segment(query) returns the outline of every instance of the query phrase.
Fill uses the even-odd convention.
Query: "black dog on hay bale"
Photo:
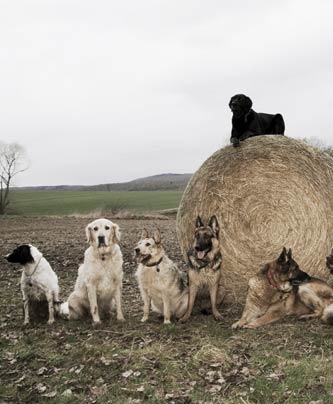
[[[232,97],[229,103],[229,106],[233,114],[232,121],[232,128],[230,142],[235,146],[239,146],[240,142],[250,137],[268,134],[277,134],[282,135],[284,134],[285,126],[283,118],[281,114],[274,114],[276,115],[255,112],[252,108],[252,102],[250,98],[242,94],[237,94]]]

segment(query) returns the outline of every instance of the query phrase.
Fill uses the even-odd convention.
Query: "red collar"
[[[270,269],[269,269],[266,274],[267,279],[271,287],[277,290],[280,290],[279,286],[275,281],[271,273]]]

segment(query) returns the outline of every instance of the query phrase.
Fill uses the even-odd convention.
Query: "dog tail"
[[[333,325],[333,303],[332,303],[325,308],[323,312],[322,319],[324,322],[328,324]]]
[[[57,313],[60,317],[64,318],[68,318],[69,314],[69,307],[68,302],[64,302],[63,304],[62,302],[57,304],[56,303],[55,308]]]

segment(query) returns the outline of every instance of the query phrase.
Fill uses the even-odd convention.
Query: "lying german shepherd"
[[[222,281],[222,272],[221,268],[222,260],[222,256],[220,251],[219,232],[219,225],[215,215],[210,218],[208,225],[205,226],[201,218],[197,216],[195,227],[195,237],[193,245],[188,252],[189,271],[188,276],[189,286],[187,310],[180,320],[182,322],[186,322],[191,315],[197,295],[200,300],[205,300],[208,294],[210,297],[212,312],[216,320],[222,320],[222,316],[217,309],[217,305],[221,303],[225,294],[225,290]]]
[[[249,288],[245,306],[241,319],[232,325],[232,328],[256,328],[276,321],[288,315],[296,315],[301,319],[306,319],[320,317],[327,323],[331,323],[333,319],[333,289],[325,282],[319,279],[311,277],[300,269],[297,263],[292,257],[292,252],[290,248],[288,253],[284,247],[278,259],[265,265],[263,269],[256,275],[249,280]]]

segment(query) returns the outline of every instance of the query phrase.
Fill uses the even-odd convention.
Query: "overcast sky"
[[[333,2],[329,0],[230,1],[218,0],[107,0],[103,1],[69,0],[1,0],[0,12],[0,141],[17,142],[25,146],[30,162],[29,170],[16,179],[16,185],[92,184],[125,181],[154,174],[193,172],[216,150],[230,141],[231,113],[228,107],[229,98],[236,93],[244,93],[252,97],[254,109],[259,112],[282,113],[286,123],[286,135],[297,138],[308,137],[317,138],[328,145],[333,145],[332,113],[333,103]]]

